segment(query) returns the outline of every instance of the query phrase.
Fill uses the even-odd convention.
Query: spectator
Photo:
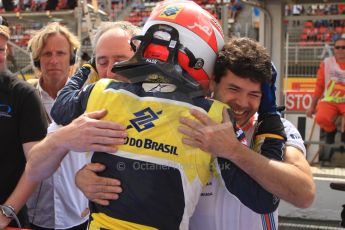
[[[74,175],[85,163],[89,161],[85,154],[68,154],[62,161],[60,167],[48,168],[51,172],[47,177],[40,179],[35,178],[35,180],[39,180],[45,179],[39,188],[29,201],[30,207],[31,220],[35,229],[86,229],[88,216],[87,201],[85,198],[75,186],[74,181]],[[65,28],[57,24],[50,28],[45,28],[34,36],[30,44],[42,51],[41,54],[37,53],[36,64],[40,61],[39,69],[49,69],[48,73],[52,74],[49,65],[54,64],[55,68],[62,66],[67,67],[66,63],[72,64],[71,60],[74,56],[67,56],[69,47],[74,47],[75,37]],[[100,29],[96,35],[96,40],[101,41],[105,39],[99,32],[112,31],[107,37],[116,40],[118,45],[104,47],[97,43],[96,54],[97,58],[100,58],[98,62],[100,73],[106,73],[107,65],[112,65],[113,59],[133,54],[128,43],[131,36],[130,24],[124,23],[110,23]],[[58,127],[53,123],[48,130],[49,133],[54,132]],[[59,36],[63,42],[58,43],[53,38]],[[47,52],[50,59],[43,62]],[[36,42],[43,41],[40,45],[44,48],[40,48]],[[111,56],[107,54],[109,50],[114,51]],[[51,152],[48,151],[46,157],[51,157]],[[35,150],[32,154],[36,158]],[[54,41],[54,46],[49,42]],[[99,50],[99,46],[104,48]],[[59,71],[67,73],[69,71]],[[59,201],[64,199],[64,203]],[[45,42],[42,38],[46,38]],[[50,214],[47,210],[51,210]],[[45,68],[43,64],[47,65]],[[46,112],[50,113],[50,110]],[[65,58],[59,57],[64,56]]]
[[[337,33],[333,33],[332,38],[332,42],[334,42],[334,43],[341,38],[341,35]]]
[[[8,25],[4,17],[0,16],[0,128],[0,143],[1,147],[0,156],[0,179],[1,183],[0,190],[0,204],[2,204],[0,211],[0,229],[4,229],[7,226],[18,227],[16,223],[11,221],[13,218],[13,213],[17,213],[19,220],[23,227],[28,227],[28,218],[25,203],[31,193],[35,188],[36,184],[28,183],[26,174],[23,174],[26,160],[28,153],[32,146],[45,136],[47,127],[43,106],[41,105],[40,100],[35,91],[31,86],[16,77],[11,75],[6,69],[6,61],[7,43],[10,36]]]
[[[291,5],[287,4],[285,4],[285,16],[290,16],[291,14],[292,9],[291,11]]]
[[[310,5],[305,9],[307,10],[305,10],[307,15],[313,15],[313,9],[311,5]]]
[[[300,4],[294,4],[292,7],[292,15],[295,16],[300,16],[303,12],[303,6]],[[300,20],[293,20],[293,24],[295,27],[295,25],[299,26],[300,24]]]
[[[292,8],[292,13],[294,16],[298,16],[302,14],[303,12],[303,6],[300,4],[294,4]]]
[[[330,8],[331,8],[330,4],[325,4],[324,9],[324,14],[329,15],[331,10]]]
[[[46,109],[48,120],[51,121],[50,112],[53,103],[59,91],[66,83],[69,77],[75,71],[76,52],[80,45],[77,37],[70,32],[67,27],[63,26],[58,23],[50,23],[37,32],[30,40],[28,44],[28,48],[31,53],[31,58],[37,79],[30,81],[37,89],[38,92]]]
[[[27,202],[30,223],[34,229],[65,229],[86,228],[88,216],[83,213],[88,206],[87,200],[76,187],[74,181],[74,173],[80,169],[89,160],[83,155],[74,154],[63,160],[59,168],[52,176],[41,182],[39,186]],[[34,84],[45,108],[47,120],[51,123],[50,111],[53,103],[58,93],[65,84],[75,68],[76,56],[76,52],[80,45],[77,37],[70,32],[66,27],[56,23],[50,23],[37,32],[31,39],[28,44],[35,70],[38,76],[38,80],[32,84]],[[50,132],[53,126],[47,130]]]
[[[335,15],[338,14],[338,8],[336,4],[331,4],[330,7],[330,13],[331,15]]]
[[[338,14],[345,14],[345,4],[343,3],[339,3],[338,6]]]
[[[235,38],[230,40],[218,55],[215,67],[215,73],[211,83],[211,90],[215,98],[229,105],[234,111],[235,118],[243,129],[249,142],[250,149],[240,145],[236,147],[238,143],[234,142],[229,130],[220,129],[206,116],[195,110],[193,114],[200,120],[201,124],[195,124],[184,120],[183,123],[193,128],[193,132],[184,132],[188,137],[185,143],[196,146],[217,156],[217,161],[231,162],[241,169],[252,178],[253,182],[258,182],[256,186],[264,188],[269,192],[282,199],[296,206],[303,208],[310,206],[315,194],[315,187],[309,165],[305,158],[305,148],[301,137],[297,130],[289,121],[282,119],[287,137],[286,147],[283,157],[279,151],[275,151],[269,143],[269,138],[259,141],[262,136],[260,126],[264,126],[264,121],[269,122],[268,131],[273,132],[280,118],[276,110],[274,80],[278,75],[273,67],[273,82],[269,89],[263,78],[270,67],[263,64],[269,62],[269,57],[265,49],[257,43],[247,38]],[[266,213],[260,212],[251,206],[258,200],[263,200],[249,193],[246,200],[241,199],[240,195],[236,194],[237,184],[233,184],[228,192],[224,184],[236,182],[226,180],[220,181],[214,176],[204,189],[191,221],[190,229],[205,230],[211,229],[218,230],[233,229],[243,230],[276,229],[278,225],[278,211],[274,210]],[[238,173],[236,177],[241,181],[242,174]],[[202,140],[193,134],[202,134]],[[257,143],[264,143],[261,147]],[[226,169],[221,172],[226,174]],[[282,163],[280,157],[284,158]],[[258,112],[259,116],[254,115]]]
[[[344,83],[343,79],[345,78],[345,38],[339,38],[335,41],[334,48],[334,55],[325,59],[320,65],[317,75],[316,85],[310,108],[306,111],[306,115],[311,118],[315,115],[316,122],[326,133],[326,143],[331,144],[335,141],[336,128],[337,128],[334,122],[337,116],[342,116],[345,120],[345,96]],[[342,133],[341,141],[345,142],[345,133]]]

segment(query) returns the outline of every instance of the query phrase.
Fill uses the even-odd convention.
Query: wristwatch
[[[12,220],[13,219],[15,215],[15,211],[13,207],[9,205],[0,205],[0,210],[3,215],[8,218]]]

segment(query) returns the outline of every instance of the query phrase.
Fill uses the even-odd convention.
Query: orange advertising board
[[[299,77],[295,78],[296,77],[292,78],[284,79],[285,89],[288,91],[305,91],[303,92],[311,91],[313,92],[315,87],[316,79],[317,78],[307,78]]]
[[[304,112],[309,108],[311,103],[316,81],[316,78],[308,78],[300,77],[298,78],[291,78],[285,79],[284,83],[285,93],[285,103],[286,111]]]

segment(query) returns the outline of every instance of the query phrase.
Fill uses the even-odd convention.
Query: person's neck
[[[254,123],[255,116],[252,116],[251,118],[242,125],[240,126],[242,130],[246,132],[247,131],[251,128],[253,127]]]
[[[345,63],[345,55],[341,54],[342,55],[337,54],[339,55],[334,55],[334,57],[337,62],[342,64]]]
[[[345,57],[336,57],[336,60],[337,62],[342,64],[345,63]]]
[[[64,86],[66,82],[67,81],[48,81],[50,80],[43,77],[41,77],[40,80],[40,85],[43,90],[52,98],[55,100],[57,96],[57,94]]]

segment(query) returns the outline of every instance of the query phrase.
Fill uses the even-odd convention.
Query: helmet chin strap
[[[145,83],[166,83],[175,85],[178,91],[186,93],[192,93],[194,97],[204,95],[203,90],[198,81],[186,73],[181,67],[178,62],[178,52],[182,51],[189,57],[189,65],[195,68],[201,68],[203,65],[199,59],[195,58],[193,54],[186,48],[181,45],[179,41],[179,34],[177,30],[171,26],[158,24],[150,27],[144,36],[137,36],[132,38],[131,45],[135,46],[133,41],[138,40],[140,41],[140,45],[136,49],[134,56],[130,60],[114,64],[112,72],[127,78],[132,83],[136,83],[140,82]],[[145,51],[150,44],[158,45],[163,47],[168,51],[168,55],[165,57],[166,61],[151,57],[145,57]],[[162,31],[170,35],[170,39],[166,40],[154,37],[155,32],[159,31]]]

